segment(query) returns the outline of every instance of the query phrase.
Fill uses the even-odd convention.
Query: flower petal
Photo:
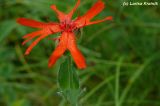
[[[25,44],[34,38],[41,35],[46,34],[48,34],[46,35],[57,33],[55,31],[57,30],[55,29],[52,30],[56,30],[54,31],[51,30],[53,29],[45,28],[44,29],[37,31],[31,33],[24,36],[22,37],[24,38],[28,38],[23,42],[22,43],[23,46]]]
[[[23,39],[28,38],[26,40],[22,42],[22,45],[26,44],[28,42],[34,38],[38,36],[41,36],[39,35],[43,33],[43,31],[41,30],[37,31],[36,31],[28,34],[22,37],[25,38]]]
[[[99,0],[95,3],[96,4],[92,6],[90,10],[88,10],[88,12],[84,15],[80,17],[79,17],[74,21],[76,25],[77,28],[80,28],[88,25],[95,24],[106,21],[107,20],[112,20],[112,17],[111,16],[104,18],[104,19],[91,22],[92,18],[93,18],[101,12],[104,8],[105,7],[103,2],[100,0]]]
[[[38,42],[39,44],[39,40],[40,41],[46,37],[48,36],[48,34],[44,34],[42,35],[35,40],[27,49],[25,53],[25,55],[28,55],[33,48],[33,47],[37,45]]]
[[[76,64],[79,69],[83,69],[86,68],[86,64],[85,59],[81,52],[79,50],[76,44],[76,42],[75,35],[72,33],[68,33],[68,42],[67,47],[71,53],[72,56]]]
[[[55,5],[51,5],[51,9],[55,11],[58,16],[58,18],[60,22],[64,21],[67,17],[66,14],[65,14],[59,10],[57,8]]]
[[[100,0],[99,0],[90,8],[92,9],[89,9],[85,15],[81,17],[85,17],[86,20],[90,20],[101,12],[104,8],[104,3]]]
[[[54,65],[58,58],[60,58],[63,54],[67,48],[67,42],[68,38],[67,40],[67,35],[65,32],[61,34],[63,35],[60,36],[60,41],[58,45],[54,51],[53,51],[52,55],[51,55],[48,63],[48,67],[50,67]]]
[[[53,31],[51,32],[60,32],[61,31],[60,26],[58,23],[53,22],[45,23],[37,21],[31,19],[23,18],[18,18],[17,21],[19,24],[23,24],[22,25],[31,27],[36,28],[41,28],[45,29],[49,28]]]
[[[77,0],[77,2],[75,6],[72,10],[68,15],[71,19],[73,15],[76,10],[80,4],[80,0]]]
[[[67,21],[69,22],[71,19],[73,14],[76,10],[80,4],[80,0],[78,0],[75,6],[69,14],[66,14],[57,9],[58,8],[54,5],[51,6],[51,9],[55,11],[58,16],[58,20],[59,18],[60,22]]]
[[[47,24],[42,22],[36,21],[31,19],[23,18],[18,18],[17,21],[19,24],[23,24],[22,25],[31,27],[36,28],[42,28],[46,27]]]
[[[112,20],[114,18],[111,16],[109,16],[101,20],[97,20],[92,22],[89,22],[85,25],[90,25],[100,23],[108,20]]]
[[[42,34],[42,30],[39,30],[25,35],[23,36],[24,40],[25,38],[29,38],[34,36],[38,36],[38,35]]]

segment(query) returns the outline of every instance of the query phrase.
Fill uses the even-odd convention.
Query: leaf
[[[76,71],[71,61],[70,56],[67,56],[67,57],[63,63],[61,65],[58,75],[58,82],[62,93],[65,98],[72,104],[76,104],[78,100],[80,94],[80,90],[79,79],[77,75]]]
[[[15,20],[9,20],[2,22],[0,25],[0,42],[5,39],[14,28],[15,28],[17,24],[16,24]]]

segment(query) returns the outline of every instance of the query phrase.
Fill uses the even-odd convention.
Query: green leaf
[[[0,42],[8,36],[11,31],[15,28],[17,24],[16,24],[15,20],[9,20],[2,22],[0,25]]]
[[[80,90],[79,79],[77,75],[76,70],[73,65],[71,61],[70,56],[67,56],[67,57],[63,63],[61,65],[58,75],[58,80],[59,86],[61,90],[63,96],[72,104],[77,104],[78,99],[80,94]]]

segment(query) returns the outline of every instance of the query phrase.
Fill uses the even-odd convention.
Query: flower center
[[[63,31],[71,32],[75,29],[76,29],[75,23],[72,21],[64,21],[60,23],[60,26]]]

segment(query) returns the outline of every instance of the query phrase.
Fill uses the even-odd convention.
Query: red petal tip
[[[24,39],[28,37],[23,36],[22,38]]]
[[[82,66],[77,68],[80,69],[82,70],[86,68],[86,65]]]
[[[113,20],[113,17],[111,16],[107,17],[106,16],[106,20]]]
[[[48,67],[51,68],[52,66],[52,64],[50,63],[48,63]]]
[[[25,55],[29,55],[29,52],[27,51],[26,50]]]
[[[15,20],[19,23],[20,23],[25,20],[27,19],[25,18],[18,18]]]
[[[50,8],[54,9],[54,10],[58,8],[54,5],[51,5]]]
[[[16,21],[17,23],[21,24],[21,22],[23,18],[17,18]]]
[[[17,18],[16,21],[17,23],[19,20],[19,18]]]

